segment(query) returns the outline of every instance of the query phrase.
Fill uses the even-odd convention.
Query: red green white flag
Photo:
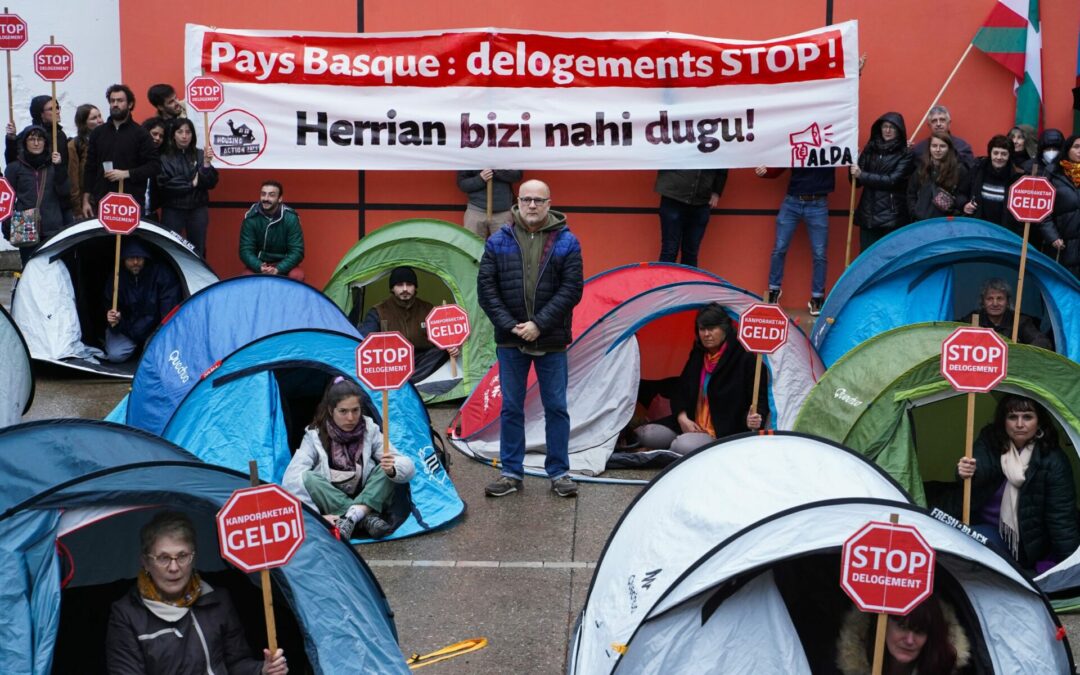
[[[972,41],[973,45],[998,62],[1014,74],[1017,102],[1015,124],[1027,124],[1038,129],[1042,104],[1042,39],[1039,8],[1039,0],[998,0]]]

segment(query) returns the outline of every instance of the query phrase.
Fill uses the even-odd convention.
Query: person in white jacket
[[[306,503],[318,509],[328,521],[336,525],[342,539],[349,540],[358,526],[371,538],[383,538],[394,529],[384,517],[392,501],[395,483],[408,483],[416,472],[411,458],[394,451],[384,453],[382,432],[372,419],[362,414],[361,403],[363,392],[357,383],[339,376],[328,386],[298,449],[287,467],[282,482],[284,487]]]

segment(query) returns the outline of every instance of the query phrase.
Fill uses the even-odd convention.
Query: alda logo
[[[224,163],[235,166],[241,166],[251,163],[261,155],[266,148],[267,134],[265,127],[258,117],[242,109],[234,108],[221,113],[212,123],[210,132],[215,154]]]
[[[848,148],[840,148],[832,145],[832,125],[820,126],[816,122],[811,124],[803,130],[789,134],[789,142],[791,146],[791,167],[814,167],[833,166],[839,164],[849,165],[853,163],[852,156]]]

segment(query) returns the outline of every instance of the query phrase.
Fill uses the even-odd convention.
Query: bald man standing
[[[560,497],[576,497],[578,488],[569,475],[568,449],[570,424],[566,401],[567,379],[567,348],[572,340],[572,312],[582,297],[583,271],[580,243],[567,227],[565,214],[551,210],[550,187],[538,180],[529,180],[520,185],[517,202],[511,209],[512,222],[503,226],[487,240],[478,275],[479,303],[494,326],[502,397],[500,442],[501,478],[485,487],[486,496],[503,497],[523,488],[525,446],[524,402],[529,369],[534,366],[545,413],[546,453],[545,469],[551,481],[552,491]]]

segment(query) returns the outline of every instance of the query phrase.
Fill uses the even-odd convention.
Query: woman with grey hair
[[[968,323],[972,315],[978,314],[979,327],[991,328],[1003,336],[1011,338],[1014,319],[1013,296],[1012,287],[1001,278],[990,278],[983,283],[979,293],[979,308],[956,319],[960,322]],[[1017,338],[1017,342],[1051,350],[1055,349],[1052,340],[1039,330],[1033,317],[1021,313]]]

